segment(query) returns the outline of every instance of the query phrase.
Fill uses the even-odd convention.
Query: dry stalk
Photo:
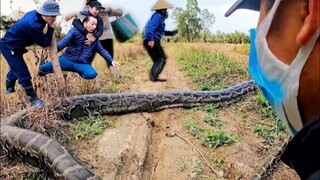
[[[154,179],[153,178],[153,176],[156,170],[159,160],[157,159],[152,171],[152,173],[150,177],[150,180]]]
[[[220,177],[224,176],[223,175],[223,172],[217,170],[213,168],[205,157],[204,155],[199,148],[198,148],[192,143],[190,141],[179,134],[175,132],[174,133],[168,134],[166,135],[170,137],[177,136],[183,140],[188,143],[194,148],[196,149],[201,156],[203,160],[204,160],[207,165],[212,171],[214,173]]]

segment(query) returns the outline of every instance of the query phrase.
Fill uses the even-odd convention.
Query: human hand
[[[47,25],[53,28],[54,30],[56,26],[56,23],[54,22],[52,23]]]
[[[65,17],[65,20],[68,21],[73,18],[77,16],[74,15],[69,15]]]
[[[151,48],[153,48],[155,43],[153,42],[155,41],[149,41],[148,44]]]
[[[93,36],[93,33],[88,33],[86,36],[86,37],[89,41],[93,42],[97,39]]]
[[[176,30],[173,30],[172,33],[173,36],[177,34],[179,32],[176,28]]]
[[[87,39],[84,41],[84,44],[89,45],[93,43],[96,39],[93,35],[93,33],[88,33],[86,36]]]
[[[121,9],[117,9],[118,13],[119,11],[119,16],[122,16],[123,15],[123,11]]]
[[[116,67],[114,68],[120,67],[120,64],[118,62],[114,61],[112,61],[112,66]]]
[[[87,39],[87,40],[84,41],[84,44],[88,45],[92,44],[92,41],[91,41]]]

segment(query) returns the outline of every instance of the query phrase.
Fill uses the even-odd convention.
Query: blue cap
[[[232,6],[225,14],[225,17],[227,17],[232,14],[232,13],[238,9],[247,9],[252,10],[259,11],[260,9],[261,0],[237,0]]]
[[[37,10],[38,13],[42,15],[49,16],[58,16],[62,15],[60,13],[60,8],[58,3],[49,1],[45,1],[47,2],[44,2],[41,8]]]

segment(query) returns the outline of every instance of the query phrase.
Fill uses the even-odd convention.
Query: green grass
[[[249,76],[246,69],[238,62],[230,59],[220,54],[217,54],[207,49],[179,47],[176,51],[176,57],[181,65],[183,69],[189,77],[191,77],[197,86],[198,89],[203,90],[221,90],[228,86],[234,85],[234,83],[238,79],[247,79]]]
[[[123,90],[122,89],[119,85],[119,84],[112,82],[111,82],[107,84],[107,89],[114,93],[119,93]]]
[[[196,122],[192,120],[186,120],[185,125],[185,126],[190,132],[190,133],[198,139],[199,139],[201,144],[210,148],[216,148],[222,146],[231,144],[240,141],[240,139],[238,136],[227,133],[223,130],[220,129],[215,131],[210,128],[206,129],[201,126]]]
[[[70,134],[73,139],[77,140],[81,140],[92,137],[99,134],[103,133],[106,128],[114,128],[115,126],[115,124],[109,121],[107,121],[104,117],[97,115],[99,116],[88,115],[90,116],[85,117],[84,121],[80,122],[79,122],[76,124],[71,124]]]
[[[240,45],[235,45],[233,50],[237,53],[244,55],[249,55],[250,48],[250,44],[238,44]]]
[[[216,127],[220,129],[222,127],[223,123],[223,122],[218,119],[218,111],[215,107],[210,105],[207,105],[203,108],[204,110],[208,114],[204,120],[207,123],[211,126],[212,126]]]
[[[217,167],[221,170],[223,170],[225,166],[225,163],[223,159],[218,157],[217,156],[213,150],[210,154],[210,161],[211,161],[216,164]]]
[[[285,133],[286,128],[283,122],[277,118],[276,112],[275,112],[273,108],[264,97],[260,90],[257,95],[255,95],[253,99],[258,103],[252,103],[252,109],[260,113],[261,119],[258,123],[252,125],[251,130],[261,136],[265,138],[268,142],[272,143],[281,136],[281,134]]]
[[[202,128],[202,127],[198,125],[199,124],[194,121],[189,119],[190,120],[186,120],[185,125],[186,128],[189,129],[190,133],[194,136],[199,139],[200,137],[201,139],[203,129]]]
[[[222,146],[231,144],[240,141],[240,139],[238,136],[227,133],[223,130],[221,130],[213,131],[212,129],[208,129],[205,133],[201,138],[201,144],[202,144],[210,148],[216,148]]]
[[[42,169],[36,168],[27,168],[23,174],[23,177],[22,177],[18,179],[25,180],[39,180],[48,179],[46,178],[50,176],[50,173],[47,171]]]
[[[231,59],[221,54],[217,53],[213,50],[205,47],[181,46],[178,45],[174,47],[175,57],[186,74],[186,75],[190,77],[196,85],[196,89],[211,91],[222,90],[235,84],[251,78],[250,77],[245,66],[236,60]],[[260,136],[264,138],[271,144],[281,137],[286,128],[282,121],[278,120],[276,113],[273,108],[258,90],[258,94],[250,97],[251,101],[246,109],[242,113],[241,117],[245,119],[249,116],[248,112],[256,112],[259,118],[257,122],[249,126],[249,129]],[[214,148],[218,147],[222,145],[237,142],[241,139],[236,136],[228,134],[223,130],[223,122],[219,120],[218,111],[214,107],[207,106],[202,109],[208,114],[203,120],[215,129],[215,132],[211,129],[207,130],[191,120],[188,120],[184,126],[189,129],[190,133],[200,140],[203,145]],[[235,45],[233,51],[240,54],[247,55],[249,54],[250,44]],[[231,106],[231,112],[237,113],[238,110]]]
[[[182,172],[186,170],[188,167],[190,163],[191,162],[187,159],[180,159],[179,161],[178,159],[177,166],[178,171]]]
[[[205,122],[212,126],[219,128],[221,128],[223,124],[220,120],[219,122],[217,115],[212,114],[208,114],[206,118],[204,120]]]
[[[255,109],[260,112],[261,115],[263,119],[270,118],[274,120],[277,116],[275,110],[274,112],[273,108],[266,99],[263,95],[261,91],[258,91],[258,93],[254,98],[258,103],[257,102],[257,106],[255,106]]]

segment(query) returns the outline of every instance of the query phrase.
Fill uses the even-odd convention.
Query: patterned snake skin
[[[255,175],[250,179],[252,180],[259,180],[266,179],[268,175],[270,175],[279,163],[281,155],[282,155],[286,147],[292,138],[291,134],[290,136],[289,134],[282,142],[281,140],[280,146],[278,146],[276,151],[270,158],[266,160],[262,167],[261,167],[257,170]]]
[[[25,109],[15,114],[10,116],[2,121],[1,125],[0,138],[0,144],[5,151],[11,156],[15,157],[17,155],[30,164],[35,166],[42,167],[46,168],[52,172],[54,176],[58,179],[66,179],[70,180],[74,179],[81,180],[97,180],[98,178],[90,171],[83,166],[72,157],[68,152],[60,143],[53,139],[49,137],[39,133],[18,127],[21,119],[29,113],[35,111],[38,107],[34,106],[28,109]]]
[[[210,104],[216,107],[223,107],[234,103],[242,99],[245,95],[249,95],[252,92],[256,92],[257,88],[256,84],[252,81],[246,81],[244,82],[228,88],[222,91],[191,91],[173,92],[143,93],[99,94],[77,96],[66,98],[56,105],[56,111],[61,113],[64,119],[68,119],[77,118],[86,115],[90,111],[95,111],[101,114],[123,114],[135,112],[150,112],[157,111],[169,108],[191,108]]]
[[[220,91],[194,91],[172,92],[142,93],[99,94],[87,95],[69,97],[64,99],[55,105],[54,111],[58,113],[65,119],[69,119],[78,118],[94,111],[103,115],[108,114],[122,114],[136,112],[150,112],[157,111],[169,108],[191,108],[209,104],[218,107],[227,106],[236,102],[253,93],[258,89],[256,85],[253,81],[247,81]],[[73,158],[61,144],[55,140],[42,134],[18,127],[20,120],[30,112],[35,111],[37,107],[23,110],[9,117],[2,121],[0,132],[0,144],[10,155],[17,154],[29,163],[36,166],[44,167],[51,171],[59,179],[99,179],[91,171],[87,169]],[[263,177],[270,168],[261,168],[266,172],[262,172],[257,173],[258,177]],[[268,164],[273,166],[280,157],[275,157],[273,162]]]

